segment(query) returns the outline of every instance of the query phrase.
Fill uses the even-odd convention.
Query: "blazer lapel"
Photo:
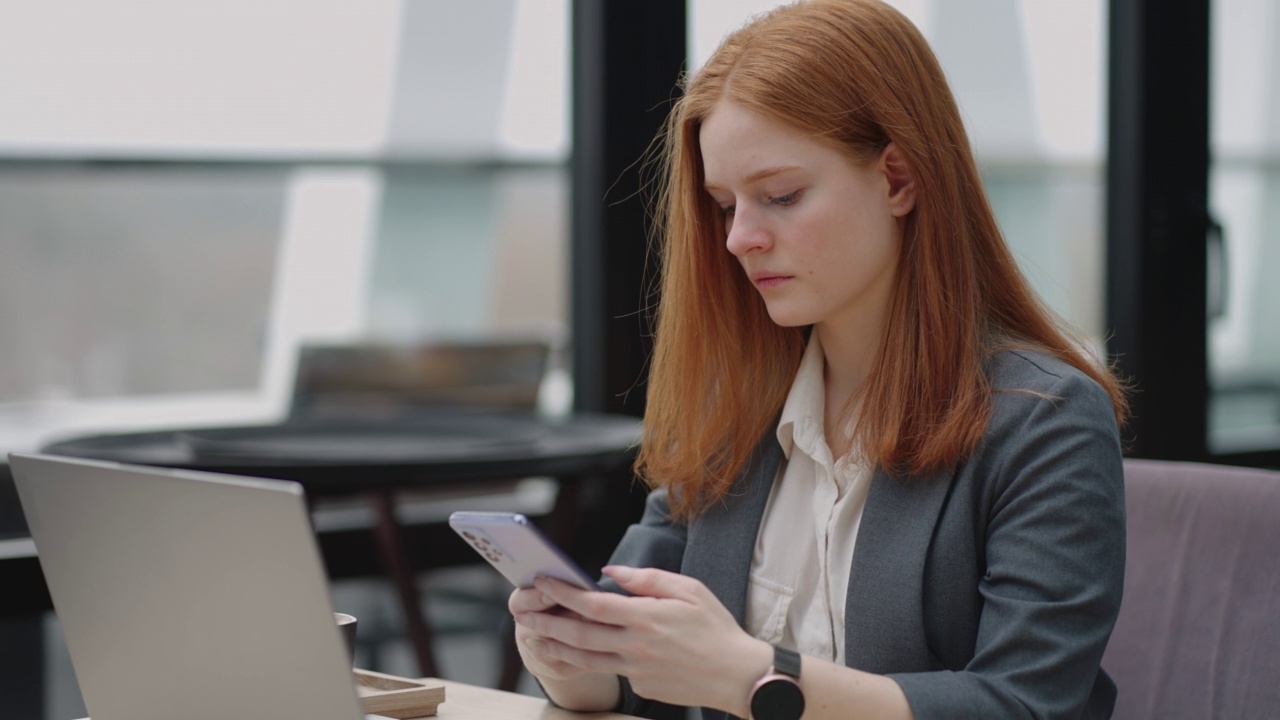
[[[952,475],[946,471],[924,476],[896,478],[877,468],[870,488],[858,534],[846,598],[845,653],[847,665],[872,672],[883,673],[902,667],[929,667],[932,663],[921,620],[925,561],[934,530],[951,484]]]
[[[846,665],[874,672],[888,672],[897,667],[931,665],[931,657],[921,624],[925,561],[932,535],[951,485],[952,475],[946,471],[924,476],[895,478],[878,469],[873,479],[861,522],[847,590],[845,631]],[[783,453],[772,432],[768,433],[753,453],[752,458],[723,501],[700,516],[689,527],[682,574],[699,579],[718,597],[740,625],[744,625],[751,560],[762,519]]]
[[[689,528],[682,573],[701,580],[728,609],[740,625],[744,625],[751,562],[758,532],[782,456],[782,449],[771,431],[756,448],[746,467],[722,502],[701,515]]]

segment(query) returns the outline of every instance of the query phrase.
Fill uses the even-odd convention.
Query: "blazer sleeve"
[[[639,523],[629,527],[609,560],[609,564],[624,565],[632,567],[656,568],[680,573],[687,537],[687,527],[682,523],[673,522],[670,516],[666,489],[658,489],[651,492],[646,500],[645,510]],[[625,677],[620,677],[621,699],[616,711],[657,720],[683,720],[687,714],[685,708],[650,700],[636,694]],[[602,588],[611,592],[626,593],[612,579],[605,577],[599,582]]]
[[[1109,396],[1096,383],[1079,373],[1061,374],[1052,386],[1035,391],[999,390],[987,438],[961,472],[976,473],[973,485],[979,516],[973,530],[986,538],[978,560],[980,609],[972,658],[962,670],[891,674],[905,692],[917,720],[948,718],[1109,718],[1115,697],[1115,687],[1099,666],[1119,609],[1123,586],[1125,547],[1123,470],[1117,430]]]
[[[681,570],[687,538],[686,524],[674,522],[669,514],[667,489],[658,488],[648,495],[641,520],[628,528],[609,560],[609,564],[662,569],[677,573]],[[612,580],[605,578],[601,583],[602,587],[615,592],[623,592]]]

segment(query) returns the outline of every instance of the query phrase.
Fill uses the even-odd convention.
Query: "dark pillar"
[[[573,5],[572,109],[572,317],[575,408],[643,416],[646,362],[649,350],[644,274],[655,269],[648,256],[648,222],[642,186],[644,154],[661,128],[677,91],[677,83],[686,56],[686,3],[682,0],[576,0]]]
[[[653,173],[645,171],[643,159],[669,112],[686,56],[686,4],[684,0],[574,0],[572,11],[572,173],[571,304],[575,409],[644,416],[646,362],[650,351],[647,288],[656,280],[656,262],[649,256],[649,223],[642,185]],[[591,573],[607,560],[626,527],[640,518],[645,494],[628,470],[582,483],[579,526],[569,552]]]
[[[1208,402],[1206,284],[1207,193],[1209,161],[1209,0],[1113,0],[1110,5],[1109,155],[1107,181],[1107,286],[1109,353],[1117,359],[1121,371],[1135,382],[1138,391],[1132,396],[1134,419],[1128,438],[1132,456],[1184,460],[1207,459],[1207,406]]]

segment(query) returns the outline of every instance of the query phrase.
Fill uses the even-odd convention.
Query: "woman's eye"
[[[772,204],[783,206],[788,206],[797,202],[800,198],[801,193],[800,189],[784,195],[776,196],[769,199]]]
[[[724,206],[720,208],[721,213],[723,217],[729,218],[734,215],[736,206],[731,205],[729,206]]]

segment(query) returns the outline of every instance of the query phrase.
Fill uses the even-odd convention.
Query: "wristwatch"
[[[805,708],[804,696],[800,683],[801,656],[797,652],[774,645],[774,665],[755,683],[750,696],[750,720],[799,720]]]

